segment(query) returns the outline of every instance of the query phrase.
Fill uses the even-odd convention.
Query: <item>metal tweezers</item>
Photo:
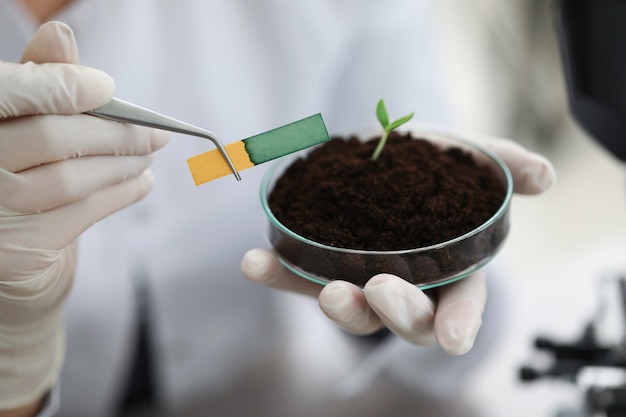
[[[110,102],[101,107],[86,112],[86,114],[106,119],[165,130],[200,137],[211,140],[219,150],[237,180],[241,180],[241,177],[220,141],[212,132],[197,127],[136,105],[114,97]]]

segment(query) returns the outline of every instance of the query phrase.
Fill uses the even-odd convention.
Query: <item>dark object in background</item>
[[[584,395],[584,400],[581,409],[558,412],[557,417],[626,417],[626,275],[618,275],[606,278],[598,283],[601,287],[598,314],[585,328],[580,338],[570,343],[557,341],[547,337],[536,337],[535,348],[551,358],[551,364],[547,367],[539,368],[528,366],[522,366],[519,371],[520,380],[528,383],[542,379],[553,379],[567,381],[577,386]],[[607,340],[606,334],[611,335],[611,340]]]
[[[556,4],[557,26],[565,75],[567,81],[570,107],[571,112],[580,125],[607,149],[622,161],[626,161],[626,0],[559,0]]]

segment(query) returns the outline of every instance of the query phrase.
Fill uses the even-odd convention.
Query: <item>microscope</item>
[[[553,4],[565,79],[567,83],[570,113],[585,131],[621,161],[626,161],[626,0],[558,0]],[[551,357],[551,365],[542,369],[524,366],[520,369],[519,377],[522,381],[529,382],[547,378],[569,381],[584,392],[584,405],[582,410],[561,411],[557,417],[626,417],[626,273],[599,280],[599,307],[595,317],[582,329],[580,338],[569,343],[564,343],[545,337],[536,337],[534,348]]]
[[[519,372],[520,380],[529,383],[540,379],[551,378],[574,384],[584,393],[582,410],[563,410],[555,417],[626,417],[626,272],[622,275],[610,275],[598,280],[598,306],[595,316],[584,326],[578,339],[567,343],[543,336],[537,337],[534,341],[534,349],[551,358],[550,365],[542,368],[522,366]]]

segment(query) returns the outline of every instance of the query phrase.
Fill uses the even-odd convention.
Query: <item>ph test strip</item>
[[[274,129],[224,146],[236,169],[240,171],[330,140],[328,132],[320,113]],[[218,178],[231,174],[231,170],[218,149],[216,149],[191,157],[187,161],[196,186]]]

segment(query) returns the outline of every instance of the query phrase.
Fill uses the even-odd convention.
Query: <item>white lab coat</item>
[[[78,40],[81,63],[102,69],[117,81],[117,96],[213,131],[226,144],[321,111],[331,132],[375,123],[374,107],[378,98],[385,98],[392,113],[401,114],[414,110],[418,121],[452,127],[436,45],[432,36],[437,18],[426,1],[410,0],[224,0],[84,0],[76,2],[55,18],[71,25]],[[129,365],[135,314],[132,280],[139,276],[148,278],[160,400],[167,405],[178,405],[198,395],[212,395],[248,365],[284,342],[282,329],[299,330],[310,344],[296,344],[307,370],[333,368],[315,365],[317,348],[336,349],[331,343],[342,343],[333,325],[315,310],[315,301],[289,297],[248,282],[238,269],[242,254],[251,247],[264,246],[265,219],[259,203],[258,188],[264,165],[242,172],[243,182],[228,177],[197,187],[192,182],[185,159],[214,147],[209,141],[177,134],[153,162],[156,184],[147,199],[96,224],[82,236],[77,278],[66,307],[68,352],[61,382],[61,415],[105,416],[117,400]],[[16,61],[37,27],[14,0],[0,2],[0,59]],[[284,323],[284,308],[292,309],[296,319]]]

